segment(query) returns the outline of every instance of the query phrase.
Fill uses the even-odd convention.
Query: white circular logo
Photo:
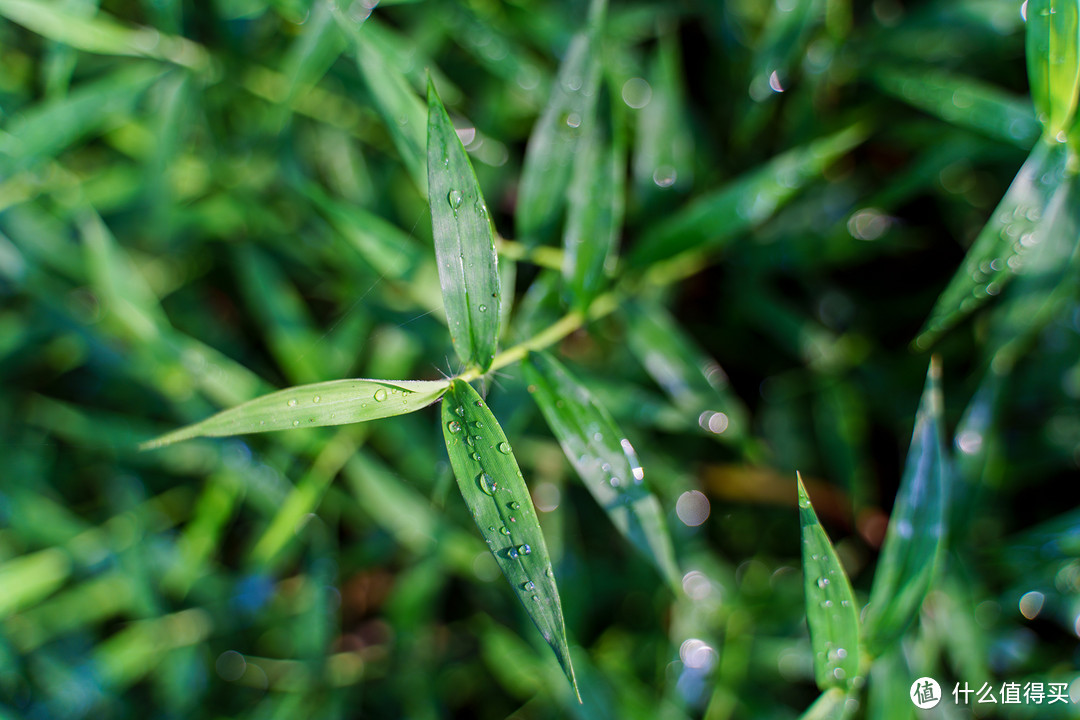
[[[935,707],[941,701],[941,690],[939,685],[933,678],[927,677],[921,677],[911,685],[910,696],[915,706],[921,709],[927,709]]]

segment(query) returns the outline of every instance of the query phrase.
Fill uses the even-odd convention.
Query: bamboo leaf
[[[860,143],[866,136],[865,130],[856,124],[834,134],[785,152],[763,165],[735,179],[725,187],[703,196],[646,233],[630,254],[630,262],[640,268],[690,251],[715,251],[742,233],[762,223],[841,156]]]
[[[143,444],[141,449],[150,449],[197,437],[214,437],[297,428],[339,425],[372,420],[416,411],[434,402],[446,391],[449,383],[445,381],[393,381],[362,379],[345,379],[293,387],[266,395],[221,412],[207,419],[166,434]]]
[[[681,411],[688,414],[704,430],[723,439],[740,441],[748,435],[748,414],[742,402],[730,389],[727,377],[723,369],[690,338],[671,315],[658,305],[630,302],[625,305],[627,320],[627,340],[630,349],[657,383],[672,399]]]
[[[1040,135],[1041,129],[1030,103],[1026,98],[1014,96],[998,88],[981,82],[973,78],[943,73],[925,68],[909,71],[896,68],[883,68],[874,74],[874,81],[885,91],[916,107],[958,126],[969,128],[1026,149],[1032,147]]]
[[[532,620],[554,652],[564,672],[580,698],[569,652],[561,603],[546,545],[532,500],[508,441],[494,416],[474,389],[465,382],[453,380],[442,405],[443,430],[449,457],[462,495],[501,570]]]
[[[1026,11],[1026,48],[1029,82],[1036,110],[1048,131],[1049,136],[1063,141],[1075,115],[1080,84],[1080,57],[1078,47],[1080,16],[1077,0],[1028,0]]]
[[[799,510],[802,538],[802,558],[807,618],[814,655],[815,678],[819,689],[850,686],[859,675],[859,623],[852,587],[832,544],[819,521],[801,479],[797,476]]]
[[[625,538],[656,566],[664,578],[676,589],[681,581],[663,510],[657,497],[644,482],[644,472],[630,443],[604,408],[597,403],[585,387],[551,356],[545,353],[532,353],[523,362],[524,377],[549,426],[587,489]]]
[[[465,363],[478,365],[483,372],[489,368],[495,354],[499,330],[500,288],[493,228],[484,199],[471,164],[433,84],[428,82],[428,182],[434,241],[445,308],[452,340],[458,355]]]
[[[374,102],[402,160],[421,193],[427,193],[427,177],[424,164],[424,106],[405,77],[377,43],[371,42],[364,32],[361,23],[348,16],[336,3],[331,3],[331,12],[355,53],[359,69],[372,94]]]
[[[918,613],[933,578],[938,560],[943,551],[946,532],[946,480],[947,476],[942,419],[943,404],[940,386],[941,367],[935,356],[931,361],[925,387],[917,414],[910,448],[875,575],[866,616],[867,639],[875,652],[887,648],[910,624]]]
[[[516,233],[520,241],[535,244],[553,234],[565,202],[565,193],[580,140],[581,127],[599,82],[599,64],[595,57],[590,34],[580,33],[573,37],[562,63],[548,103],[532,132],[526,150],[522,171],[515,214]]]
[[[997,294],[1024,263],[1022,257],[1034,244],[1035,234],[1051,200],[1063,182],[1067,157],[1066,144],[1053,142],[1038,142],[1006,193],[970,248],[962,265],[938,299],[922,331],[915,342],[920,349],[927,347],[952,325]]]
[[[625,155],[613,133],[610,102],[605,92],[593,106],[584,124],[583,136],[574,159],[573,176],[568,188],[568,209],[564,242],[563,276],[572,307],[583,311],[604,287],[607,275],[614,267],[614,251],[622,222],[625,169]]]

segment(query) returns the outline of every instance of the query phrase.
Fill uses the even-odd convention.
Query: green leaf
[[[1026,12],[1026,49],[1029,83],[1036,110],[1048,131],[1050,137],[1063,141],[1075,115],[1080,84],[1080,57],[1078,51],[1080,13],[1077,0],[1028,0]]]
[[[644,481],[645,474],[630,443],[605,409],[596,402],[584,386],[548,353],[531,353],[523,363],[524,377],[549,426],[589,492],[627,540],[655,565],[673,588],[678,588],[681,582],[662,505]]]
[[[638,192],[645,196],[664,192],[688,190],[693,185],[694,165],[694,135],[690,130],[682,72],[682,63],[677,36],[672,32],[666,32],[659,38],[655,56],[650,67],[648,86],[651,90],[649,102],[638,111],[633,160],[633,172]]]
[[[458,355],[465,363],[478,365],[483,372],[490,367],[497,347],[501,298],[493,226],[472,166],[433,84],[428,82],[428,182],[434,241],[445,308],[452,340]]]
[[[651,228],[633,249],[629,259],[634,266],[641,267],[691,251],[715,251],[742,233],[762,223],[806,185],[818,177],[836,160],[864,140],[867,131],[856,124],[834,134],[786,152],[763,165],[737,178],[726,186],[701,197],[663,222]]]
[[[998,88],[981,82],[974,78],[944,73],[927,68],[908,70],[887,67],[878,70],[873,77],[879,87],[910,104],[957,126],[969,128],[1026,149],[1032,147],[1042,132],[1029,99],[1014,96]]]
[[[875,575],[866,616],[867,640],[876,654],[894,642],[912,622],[918,613],[935,573],[937,562],[943,551],[946,534],[946,483],[947,475],[942,418],[943,403],[940,385],[941,369],[936,357],[931,360],[925,387],[916,417],[911,444]]]
[[[564,672],[580,698],[569,652],[561,603],[546,545],[532,500],[508,441],[491,411],[472,387],[463,381],[453,380],[442,404],[443,430],[449,457],[461,492],[498,565],[532,620],[554,652]]]
[[[14,161],[15,169],[21,169],[34,162],[53,157],[74,142],[132,114],[138,100],[150,85],[165,73],[162,68],[151,63],[134,63],[92,82],[83,83],[65,96],[32,106],[12,117],[0,139],[0,153],[10,156]]]
[[[730,389],[724,370],[688,336],[673,317],[657,304],[632,301],[624,306],[627,319],[627,340],[630,349],[661,388],[669,395],[676,405],[704,430],[725,440],[740,441],[748,435],[748,414],[742,402]]]
[[[358,67],[373,97],[374,103],[394,143],[403,162],[421,193],[427,193],[427,177],[424,161],[424,106],[405,77],[377,43],[371,42],[364,32],[361,24],[349,17],[336,3],[331,3],[331,12],[355,52]]]
[[[625,178],[625,154],[613,134],[610,101],[604,92],[583,122],[583,136],[574,159],[573,176],[568,188],[568,209],[564,241],[563,279],[573,308],[584,311],[607,282],[607,275],[614,267],[614,251],[622,222]]]
[[[1035,234],[1051,200],[1063,181],[1067,159],[1067,148],[1065,144],[1053,142],[1038,142],[1004,196],[970,248],[962,265],[938,299],[922,331],[915,342],[919,348],[926,348],[946,330],[992,297],[997,295],[1022,265],[1022,257],[1034,244]]]
[[[297,428],[339,425],[372,420],[416,411],[434,402],[446,391],[449,381],[393,381],[362,379],[345,379],[293,387],[266,395],[218,413],[207,419],[166,434],[143,444],[141,449],[150,449],[197,437],[214,437]]]
[[[588,114],[588,108],[596,92],[600,73],[590,34],[579,33],[573,37],[563,60],[549,100],[529,139],[523,164],[515,213],[517,239],[528,244],[535,244],[553,235],[563,209],[572,168],[582,133],[581,125]]]
[[[833,687],[850,687],[859,675],[859,624],[853,589],[832,544],[819,521],[801,479],[797,474],[798,498],[802,540],[802,559],[807,619],[814,656],[815,677],[818,687],[823,690]]]
[[[154,28],[128,28],[101,11],[96,16],[86,17],[68,4],[38,0],[0,0],[0,15],[47,38],[83,51],[94,53],[158,58],[196,69],[204,69],[210,59],[205,49],[185,38],[164,35]]]

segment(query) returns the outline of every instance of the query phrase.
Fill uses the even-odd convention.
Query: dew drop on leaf
[[[315,395],[313,398],[313,403],[318,403],[321,401],[321,397],[319,395]]]
[[[531,552],[531,547],[527,544],[521,544],[517,549],[521,555],[529,555]]]
[[[498,444],[497,448],[500,453],[508,455],[512,450],[507,442],[503,441]]]
[[[461,431],[462,427],[460,422],[456,421],[452,421],[448,424],[448,428],[451,433],[457,433]]]
[[[294,398],[289,400],[287,404],[289,408],[290,407],[295,407],[297,404],[297,400]]]
[[[374,399],[376,402],[380,402],[384,401],[387,397],[387,392],[384,388],[379,388],[374,394]]]
[[[481,489],[488,495],[493,495],[497,489],[498,485],[496,481],[491,476],[486,473],[482,473],[476,478]]]
[[[461,192],[455,189],[449,191],[447,198],[451,208],[456,210],[461,206],[463,197]]]

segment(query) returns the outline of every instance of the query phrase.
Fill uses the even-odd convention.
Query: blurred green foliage
[[[1078,257],[1076,3],[1041,0],[804,0],[594,4],[563,2],[401,2],[0,0],[0,718],[142,717],[677,718],[915,717],[908,687],[920,675],[938,678],[950,707],[954,683],[1063,682],[1078,700],[1080,612],[1080,261]],[[497,567],[456,492],[437,408],[368,423],[183,443],[140,453],[138,443],[281,387],[350,377],[433,380],[461,372],[446,326],[427,197],[426,72],[430,74],[472,162],[498,237],[503,348],[540,336],[632,444],[671,529],[679,591],[627,543],[578,478],[530,395],[519,363],[500,364],[481,382],[531,490],[557,579],[582,705]],[[896,642],[871,644],[858,677],[817,687],[800,554],[800,513],[805,537],[835,553],[860,606],[873,596],[902,598],[904,607],[864,618]],[[924,497],[912,489],[904,468],[947,489],[931,545],[893,540]],[[1073,704],[993,705],[997,717],[1074,717]],[[916,416],[931,348],[941,358],[941,394]],[[794,471],[803,475],[809,502],[800,509]]]

